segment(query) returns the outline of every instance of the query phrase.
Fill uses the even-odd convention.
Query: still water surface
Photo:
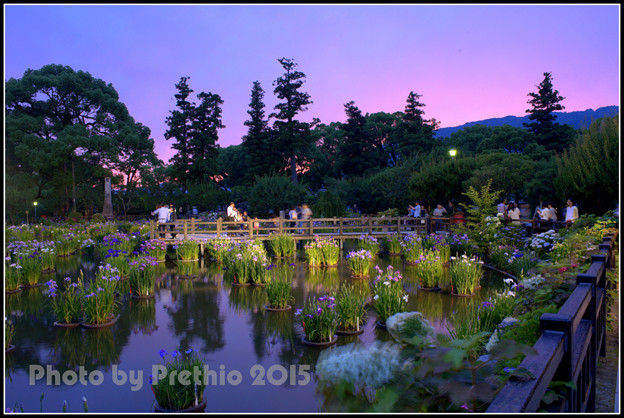
[[[294,259],[276,261],[298,264],[293,286],[294,308],[287,312],[265,312],[265,290],[259,286],[233,287],[223,280],[222,266],[214,262],[201,260],[193,266],[198,277],[191,279],[178,279],[175,261],[159,264],[156,297],[150,300],[137,300],[123,295],[117,323],[108,329],[62,329],[53,327],[54,318],[46,303],[47,287],[24,289],[19,293],[5,296],[5,315],[15,323],[14,351],[5,356],[5,394],[6,408],[22,404],[25,412],[40,412],[40,395],[43,394],[42,412],[61,412],[63,401],[67,401],[67,412],[82,412],[82,397],[87,398],[89,412],[153,412],[154,397],[149,383],[151,374],[162,361],[158,353],[161,348],[170,352],[177,349],[196,348],[202,353],[210,370],[215,370],[216,382],[210,382],[203,395],[208,402],[206,412],[321,412],[330,410],[318,390],[313,368],[322,349],[304,345],[301,341],[303,333],[294,316],[294,309],[302,307],[305,298],[334,293],[344,281],[367,287],[367,280],[352,279],[344,258],[336,268],[309,268],[300,252]],[[447,318],[455,313],[459,315],[471,298],[453,297],[444,289],[440,292],[419,291],[410,266],[405,266],[401,258],[381,255],[376,262],[383,270],[390,264],[402,272],[409,297],[408,310],[421,312],[428,317],[438,332],[446,333]],[[56,272],[45,275],[43,282],[55,277],[58,283],[68,276],[75,278],[81,268],[87,280],[93,277],[99,263],[97,256],[76,256],[58,258]],[[357,342],[368,344],[391,339],[386,331],[375,326],[376,314],[370,310],[363,334],[356,336],[339,336],[336,346]],[[486,270],[481,289],[473,299],[484,300],[505,288],[502,276]],[[45,370],[84,371],[83,382],[64,382]],[[35,369],[39,370],[42,377],[35,381]],[[305,382],[306,369],[312,378]]]

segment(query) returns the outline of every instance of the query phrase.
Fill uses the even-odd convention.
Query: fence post
[[[341,216],[339,219],[339,235],[343,235],[343,219]]]
[[[184,239],[187,240],[188,238],[188,221],[189,220],[185,219],[183,221],[183,229]]]
[[[216,231],[217,238],[219,238],[221,237],[222,225],[222,217],[217,218]]]
[[[370,216],[368,216],[368,233],[372,235],[373,231],[372,230],[372,217]]]
[[[574,368],[573,359],[573,349],[572,322],[571,318],[566,317],[558,313],[544,313],[540,318],[540,333],[542,334],[547,331],[563,334],[565,351],[553,380],[560,380],[568,382],[573,380],[573,372]],[[565,408],[567,412],[575,412],[574,397],[571,389],[567,387],[566,392]]]
[[[154,225],[154,220],[150,220],[150,239],[154,239],[156,238],[155,234]]]
[[[311,216],[309,219],[309,235],[312,236],[313,236],[313,220]]]

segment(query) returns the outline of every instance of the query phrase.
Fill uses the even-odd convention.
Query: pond
[[[127,286],[120,282],[122,290],[118,321],[108,329],[61,329],[53,326],[54,318],[47,304],[47,287],[29,288],[5,297],[5,314],[15,325],[14,350],[5,355],[5,392],[6,408],[22,404],[25,412],[61,412],[65,400],[68,412],[83,412],[83,397],[87,399],[89,412],[154,412],[154,397],[149,382],[155,367],[163,363],[158,350],[198,349],[215,376],[206,388],[204,396],[208,403],[205,412],[331,412],[317,386],[314,368],[321,349],[301,343],[303,333],[295,319],[294,312],[309,297],[333,293],[345,281],[366,287],[369,281],[351,278],[348,266],[344,257],[335,268],[308,267],[301,252],[295,258],[278,262],[297,263],[293,286],[294,308],[286,312],[265,311],[265,289],[256,286],[234,287],[223,280],[223,266],[209,260],[194,263],[196,279],[178,279],[176,262],[168,261],[159,265],[155,299],[140,300],[129,298]],[[481,290],[472,298],[451,296],[447,289],[437,292],[420,291],[407,266],[400,257],[380,255],[376,263],[383,269],[391,265],[402,272],[409,297],[408,310],[422,312],[431,322],[437,332],[445,333],[449,316],[459,314],[471,299],[485,300],[506,289],[502,275],[485,269]],[[60,281],[69,276],[75,279],[81,269],[87,281],[93,277],[99,264],[98,256],[74,256],[57,258],[56,272],[44,274],[43,282],[53,278]],[[392,339],[387,331],[375,326],[376,314],[370,309],[363,334],[355,336],[339,336],[335,347],[359,341],[365,344]]]

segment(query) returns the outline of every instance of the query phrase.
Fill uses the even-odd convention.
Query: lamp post
[[[36,222],[36,215],[38,202],[36,201],[32,204],[34,204],[34,208],[35,208],[34,214],[33,223]]]
[[[453,169],[455,169],[454,162],[455,162],[455,158],[457,154],[457,150],[453,148],[449,150],[449,155],[451,156],[453,163]],[[451,203],[453,207],[452,206],[452,211],[453,215],[456,211],[455,202],[455,196],[453,196],[452,199]]]

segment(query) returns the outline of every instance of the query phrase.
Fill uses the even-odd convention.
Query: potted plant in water
[[[337,337],[335,334],[337,327],[337,319],[335,307],[335,298],[327,295],[318,298],[314,297],[308,298],[304,303],[304,308],[296,310],[295,315],[302,326],[305,336],[302,340],[304,344],[320,346],[327,346],[336,343]]]
[[[439,284],[443,274],[443,268],[442,261],[436,251],[428,250],[423,250],[417,261],[416,268],[416,274],[420,283],[420,289],[425,290],[439,290]]]
[[[175,249],[178,261],[197,261],[199,258],[199,245],[197,241],[191,240],[181,240],[178,244],[173,246],[174,250]]]
[[[150,375],[150,384],[156,399],[155,412],[200,412],[204,410],[207,403],[203,396],[206,384],[205,363],[196,350],[191,348],[182,352],[176,350],[170,354],[163,350],[158,351],[164,364],[158,366],[158,372],[156,376]]]
[[[21,271],[22,267],[16,263],[10,263],[12,264],[5,263],[5,293],[15,293],[21,291],[20,286],[22,280],[22,276]],[[11,258],[6,256],[6,261],[10,262]]]
[[[288,303],[295,300],[292,294],[292,280],[296,264],[292,263],[289,265],[283,264],[280,266],[270,265],[266,268],[271,274],[268,279],[265,286],[268,303],[265,307],[266,310],[275,311],[289,310],[292,307]]]
[[[393,266],[389,265],[385,272],[377,266],[378,275],[373,283],[372,294],[373,292],[373,306],[378,318],[377,325],[381,327],[385,327],[385,321],[394,314],[406,311],[408,296],[403,287],[401,271],[395,271]]]
[[[50,287],[48,295],[51,306],[57,320],[53,326],[70,328],[79,326],[82,312],[80,301],[80,293],[83,289],[82,280],[79,278],[77,283],[71,283],[71,277],[64,278],[64,290],[61,294],[57,293],[57,283],[53,279],[44,284]]]
[[[371,251],[363,249],[356,251],[351,251],[347,256],[347,258],[351,272],[352,277],[360,278],[367,277],[372,266],[372,256]]]
[[[149,298],[155,296],[155,268],[158,264],[155,258],[148,256],[141,256],[129,262],[129,283],[132,295],[132,297],[139,298]]]
[[[336,296],[337,334],[361,334],[364,330],[360,327],[364,322],[367,315],[366,305],[368,295],[362,292],[358,292],[353,285],[343,284],[339,290]]]
[[[468,258],[465,254],[461,257],[451,257],[450,269],[449,270],[451,285],[451,293],[458,296],[470,296],[474,295],[474,290],[479,285],[480,279],[483,273],[482,268],[483,262],[478,257]]]
[[[120,278],[118,270],[109,264],[100,267],[93,281],[90,282],[81,295],[83,314],[82,328],[98,328],[112,325],[117,321],[114,316],[115,310],[119,302],[115,298],[115,291]]]

